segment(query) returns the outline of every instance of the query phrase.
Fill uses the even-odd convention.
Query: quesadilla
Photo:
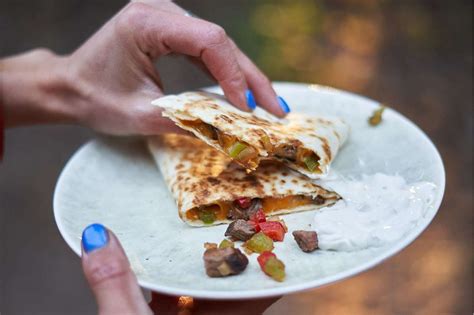
[[[296,114],[289,114],[286,119],[279,119],[260,108],[251,113],[240,111],[225,100],[223,96],[205,92],[187,92],[177,95],[171,95],[154,100],[152,104],[164,109],[163,116],[168,117],[180,127],[191,132],[206,143],[227,155],[243,167],[250,171],[255,170],[262,159],[275,159],[311,178],[315,179],[323,177],[328,173],[330,164],[348,135],[348,126],[341,120],[337,118],[310,117],[306,115]]]
[[[231,163],[231,159],[198,139],[187,136],[170,134],[149,138],[147,144],[177,204],[180,218],[188,224],[196,226],[225,223],[238,219],[247,219],[261,208],[268,216],[314,209],[334,204],[340,197],[334,192],[329,191],[313,183],[304,176],[275,161],[263,161],[257,170],[249,174],[246,170],[235,163]]]

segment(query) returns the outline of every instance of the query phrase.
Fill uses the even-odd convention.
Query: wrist
[[[72,81],[69,77],[67,57],[62,57],[43,49],[37,49],[20,55],[0,60],[0,73],[1,99],[4,106],[6,127],[12,127],[24,125],[54,123],[73,123],[77,121],[77,116],[73,100],[76,93]]]

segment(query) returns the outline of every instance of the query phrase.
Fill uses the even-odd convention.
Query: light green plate
[[[282,283],[277,283],[263,274],[259,269],[255,254],[249,257],[250,265],[241,275],[224,278],[210,278],[206,276],[202,260],[203,242],[219,242],[223,237],[226,226],[192,228],[180,221],[176,206],[159,172],[140,139],[106,138],[91,141],[76,152],[65,167],[57,183],[54,199],[54,213],[59,230],[69,246],[80,256],[81,231],[89,224],[99,222],[113,230],[119,238],[123,245],[141,285],[146,288],[163,293],[215,299],[241,299],[283,295],[320,286],[349,277],[372,267],[403,249],[417,237],[429,224],[439,208],[445,188],[445,174],[441,158],[433,144],[421,130],[401,114],[389,109],[384,112],[383,123],[375,128],[367,125],[367,119],[379,103],[353,94],[320,86],[289,83],[274,83],[277,93],[286,99],[294,112],[336,115],[346,120],[351,128],[350,138],[338,155],[332,167],[338,174],[359,177],[363,174],[383,173],[403,176],[408,182],[429,181],[437,185],[437,189],[433,204],[416,228],[397,242],[386,246],[350,253],[318,250],[310,254],[304,253],[298,248],[291,235],[292,230],[308,228],[314,217],[313,211],[287,215],[284,218],[290,230],[284,242],[276,244],[275,252],[286,264],[287,279]]]

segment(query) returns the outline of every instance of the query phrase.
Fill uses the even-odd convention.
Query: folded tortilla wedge
[[[187,136],[171,134],[149,138],[148,143],[149,148],[177,204],[180,218],[188,224],[196,226],[211,225],[229,222],[236,219],[247,219],[260,208],[269,216],[319,208],[333,204],[340,198],[338,194],[324,189],[314,183],[306,177],[294,171],[277,161],[263,161],[257,170],[249,174],[245,169],[234,163],[225,155],[195,138]]]
[[[154,100],[152,104],[164,109],[163,116],[168,117],[180,127],[191,132],[206,143],[224,153],[245,168],[251,171],[255,170],[262,159],[274,159],[279,160],[288,166],[313,179],[321,178],[328,174],[330,164],[335,157],[340,147],[348,136],[349,128],[341,119],[333,118],[311,117],[307,115],[295,114],[289,114],[286,119],[279,119],[260,108],[251,113],[240,111],[229,103],[220,95],[204,92],[188,92],[177,95],[171,95]]]

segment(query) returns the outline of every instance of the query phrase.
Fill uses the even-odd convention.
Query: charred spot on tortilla
[[[207,177],[207,181],[213,185],[218,185],[220,184],[220,180],[218,178],[212,177]]]
[[[220,118],[230,124],[234,123],[233,122],[233,120],[227,116],[223,115],[221,115],[217,117]]]
[[[322,144],[322,147],[326,155],[326,158],[329,160],[331,160],[331,151],[328,142],[325,138],[321,137],[317,137],[321,140]]]

